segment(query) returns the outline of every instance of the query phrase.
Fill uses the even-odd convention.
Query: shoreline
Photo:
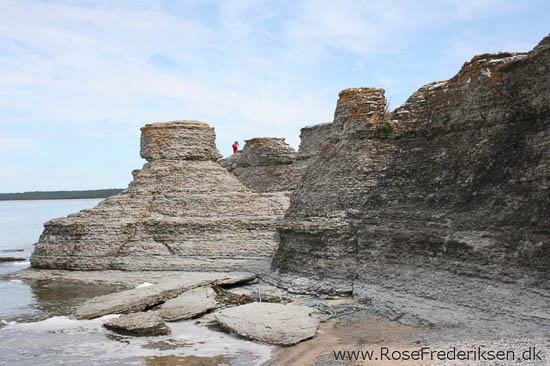
[[[548,341],[544,336],[547,330],[544,326],[526,325],[520,329],[511,327],[507,329],[491,326],[493,321],[486,319],[480,322],[472,321],[453,326],[439,324],[403,324],[400,317],[393,319],[378,314],[374,304],[367,304],[360,305],[366,306],[368,310],[352,314],[342,319],[334,319],[321,324],[315,336],[291,346],[275,346],[272,350],[269,360],[261,364],[267,366],[287,365],[292,364],[314,366],[345,365],[437,365],[442,363],[438,360],[408,361],[399,362],[394,360],[360,361],[336,361],[334,352],[343,351],[372,351],[380,353],[382,347],[404,354],[427,347],[431,350],[449,350],[454,347],[458,350],[471,350],[473,346],[482,346],[489,350],[511,350],[517,353],[528,347],[536,347],[548,358]],[[6,280],[18,280],[34,286],[43,286],[51,291],[65,291],[69,287],[74,298],[70,302],[71,306],[61,305],[65,300],[55,298],[49,306],[61,306],[64,312],[53,316],[65,316],[70,314],[70,309],[88,298],[93,297],[87,289],[111,293],[117,293],[122,290],[134,288],[144,283],[165,283],[170,279],[187,277],[191,275],[204,275],[204,272],[158,271],[75,271],[35,269],[29,268],[1,276]],[[302,305],[315,301],[322,301],[332,305],[347,303],[358,303],[354,298],[346,297],[328,299],[295,294],[291,294],[291,303]],[[212,312],[195,318],[194,322],[211,330],[222,331],[213,320]],[[242,341],[251,341],[259,347],[264,343],[236,336]],[[223,353],[206,358],[230,357]],[[178,352],[186,352],[183,348]],[[176,361],[179,356],[173,356]],[[501,363],[505,365],[516,363]]]

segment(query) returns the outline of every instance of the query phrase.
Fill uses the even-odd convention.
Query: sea
[[[27,281],[5,278],[6,274],[30,267],[30,257],[46,221],[96,206],[101,199],[0,201],[0,257],[23,257],[25,261],[0,263],[0,365],[20,366],[35,365],[137,365],[160,366],[191,365],[261,365],[269,360],[274,346],[250,341],[222,331],[218,328],[203,326],[192,320],[166,324],[172,329],[172,335],[156,337],[134,337],[118,335],[104,328],[102,324],[115,314],[92,320],[75,320],[70,315],[73,309],[88,298],[116,291],[118,289],[97,285],[84,285],[72,283],[58,283],[47,281]]]

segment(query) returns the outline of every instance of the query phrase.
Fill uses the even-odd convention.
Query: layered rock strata
[[[256,138],[247,140],[244,149],[237,153],[219,161],[221,165],[228,169],[248,188],[258,192],[289,192],[295,189],[301,180],[301,176],[309,164],[319,155],[321,148],[330,140],[332,132],[332,122],[301,128],[299,152],[295,151],[292,147],[285,143],[283,138]]]
[[[248,188],[258,192],[267,192],[288,191],[294,189],[296,182],[296,152],[292,147],[285,143],[283,138],[254,138],[245,141],[245,145],[242,151],[221,160],[220,164],[225,167],[231,172]]]
[[[149,124],[142,128],[141,156],[148,161],[141,170],[134,170],[134,179],[126,190],[101,202],[97,207],[61,218],[48,221],[32,256],[31,263],[34,268],[94,270],[114,269],[131,270],[168,270],[207,271],[245,269],[262,273],[267,266],[277,244],[275,225],[288,205],[288,197],[279,193],[260,194],[250,191],[234,176],[216,162],[221,156],[216,148],[214,129],[202,122],[190,121]]]
[[[273,262],[274,280],[284,287],[298,291],[337,293],[354,291],[356,296],[400,317],[406,314],[429,322],[430,313],[441,321],[447,311],[467,317],[478,312],[488,319],[494,316],[528,319],[550,325],[550,316],[546,305],[550,298],[550,140],[550,36],[529,53],[500,53],[475,56],[450,80],[426,85],[413,94],[405,104],[390,114],[385,109],[384,90],[371,88],[349,89],[341,92],[329,138],[306,169],[299,186],[292,194],[290,207],[279,230],[281,241]],[[501,295],[499,305],[488,298]]]

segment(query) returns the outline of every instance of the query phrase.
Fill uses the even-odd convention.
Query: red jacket
[[[238,150],[238,146],[237,144],[233,144],[232,147],[233,147],[233,151],[235,154]]]

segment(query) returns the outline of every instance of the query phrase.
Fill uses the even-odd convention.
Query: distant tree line
[[[98,190],[65,191],[37,191],[17,193],[0,193],[0,201],[5,200],[40,200],[63,199],[75,199],[98,198],[105,198],[120,193],[124,189],[102,189]]]

